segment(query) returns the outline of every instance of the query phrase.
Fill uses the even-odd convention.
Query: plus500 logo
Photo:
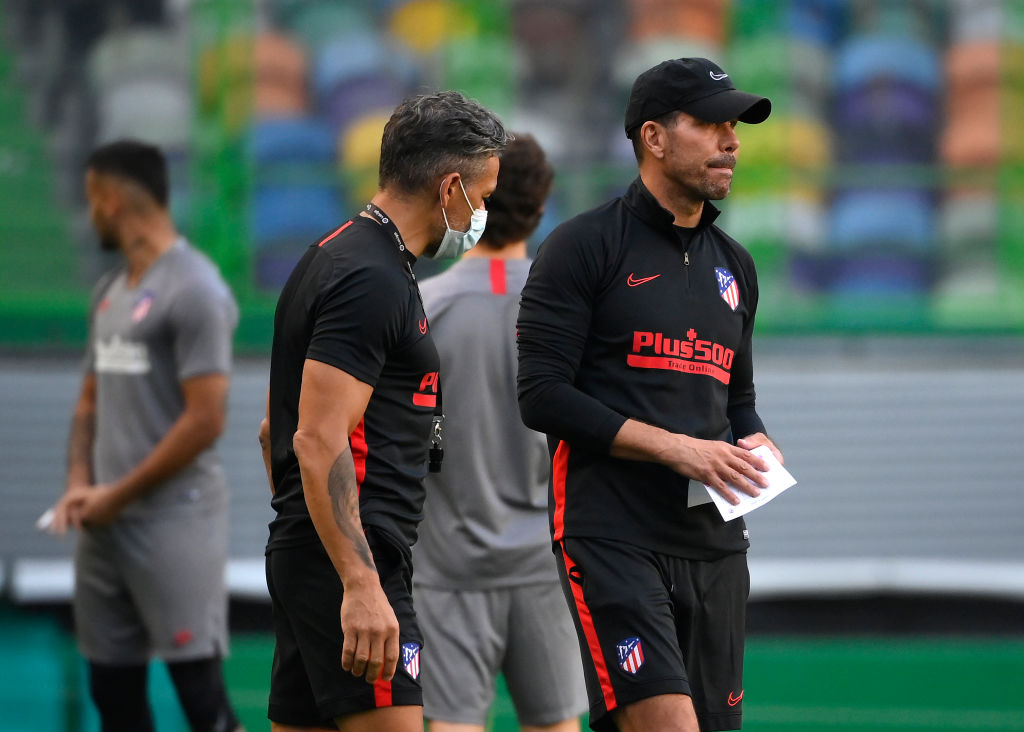
[[[697,339],[695,331],[688,332],[689,340],[670,338],[661,333],[638,331],[633,332],[633,353],[642,354],[646,352],[689,360],[709,362],[725,369],[730,369],[735,355],[734,350],[708,340]]]

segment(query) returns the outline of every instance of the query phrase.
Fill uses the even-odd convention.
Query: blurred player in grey
[[[530,135],[518,135],[501,154],[497,188],[488,201],[488,224],[480,243],[449,269],[421,284],[424,303],[441,360],[441,371],[445,384],[445,453],[442,471],[427,475],[425,513],[414,555],[415,576],[414,595],[424,635],[424,664],[430,668],[423,681],[424,711],[432,732],[472,732],[484,729],[499,672],[504,674],[523,730],[554,732],[579,730],[578,716],[588,708],[580,655],[573,625],[559,585],[548,528],[547,505],[549,460],[544,435],[524,428],[517,408],[515,326],[519,297],[530,267],[526,241],[538,226],[554,175],[541,148]]]
[[[88,159],[85,185],[92,220],[104,249],[121,251],[125,262],[102,278],[94,289],[82,388],[73,415],[70,433],[66,492],[55,505],[50,531],[62,534],[71,526],[80,530],[75,559],[74,618],[79,645],[89,664],[90,692],[106,732],[153,730],[153,721],[147,697],[147,666],[152,655],[164,659],[190,727],[196,732],[227,732],[239,726],[228,700],[220,663],[227,646],[225,569],[228,531],[228,486],[214,445],[225,423],[233,333],[239,315],[232,294],[213,264],[178,233],[168,211],[168,178],[165,158],[158,148],[132,141],[117,141],[96,149]]]

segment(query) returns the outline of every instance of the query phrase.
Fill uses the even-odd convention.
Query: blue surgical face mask
[[[446,227],[445,233],[437,249],[429,258],[436,259],[457,258],[477,244],[485,229],[487,216],[487,211],[483,209],[474,209],[460,180],[459,184],[467,203],[473,211],[469,229],[464,232],[455,231],[450,228],[446,214],[442,205],[442,213]]]

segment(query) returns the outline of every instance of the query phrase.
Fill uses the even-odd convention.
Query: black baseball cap
[[[625,112],[625,130],[627,135],[647,121],[678,110],[708,122],[723,122],[734,119],[753,124],[763,122],[771,113],[771,103],[769,99],[738,90],[733,85],[728,75],[716,64],[706,58],[679,58],[665,61],[640,74],[633,84]]]

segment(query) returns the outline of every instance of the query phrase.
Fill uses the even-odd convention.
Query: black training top
[[[276,491],[271,504],[278,514],[270,523],[269,549],[319,540],[305,504],[299,468],[292,444],[297,427],[297,412],[304,360],[310,358],[331,365],[374,387],[363,418],[349,438],[359,486],[359,505],[363,525],[383,528],[407,549],[414,543],[424,500],[422,481],[426,473],[431,423],[437,396],[439,361],[410,267],[415,258],[405,250],[401,252],[384,227],[369,218],[356,217],[308,249],[284,286],[276,309],[271,360],[269,406],[272,470]]]
[[[688,508],[688,479],[658,464],[609,457],[610,445],[627,417],[698,438],[730,441],[765,429],[755,410],[751,340],[758,294],[754,264],[748,252],[713,224],[719,212],[707,201],[696,229],[679,228],[638,178],[623,196],[563,223],[543,242],[524,289],[517,328],[519,352],[518,396],[522,417],[528,426],[548,434],[553,463],[550,514],[553,536],[606,537],[686,558],[711,559],[748,548],[743,519],[724,522],[712,502]]]

